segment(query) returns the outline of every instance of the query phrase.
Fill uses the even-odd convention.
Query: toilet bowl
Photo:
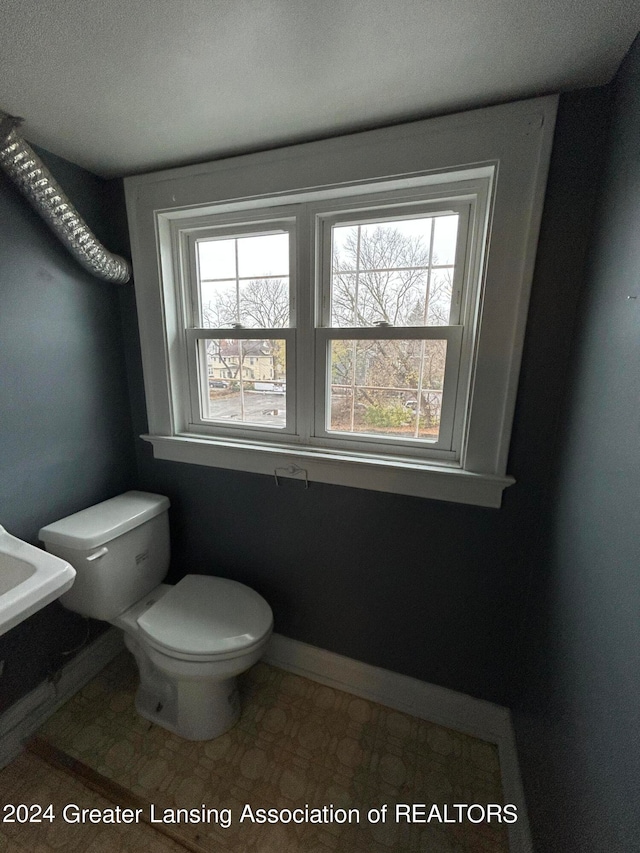
[[[273,629],[272,609],[258,593],[243,584],[226,578],[189,574],[173,586],[162,583],[169,564],[168,498],[144,492],[129,492],[44,527],[39,534],[48,551],[66,559],[77,570],[75,585],[58,600],[70,610],[109,622],[124,631],[125,644],[135,657],[141,681],[136,694],[136,710],[145,718],[189,740],[208,740],[223,734],[238,720],[240,709],[236,678],[260,658]]]

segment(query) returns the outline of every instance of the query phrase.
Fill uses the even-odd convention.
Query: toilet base
[[[125,643],[136,659],[140,676],[140,685],[135,696],[135,707],[139,714],[150,721],[188,740],[198,741],[213,739],[222,735],[236,723],[240,715],[240,703],[236,676],[218,680],[169,678],[157,668],[144,649],[130,635],[125,635]]]
[[[136,694],[135,707],[139,714],[150,721],[188,740],[201,741],[213,739],[220,736],[234,726],[240,715],[240,704],[236,678],[224,682],[210,683],[184,683],[178,686],[177,695],[166,698],[166,691],[151,690],[149,685],[140,685]]]

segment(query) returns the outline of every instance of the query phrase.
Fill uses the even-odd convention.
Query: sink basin
[[[57,598],[70,588],[75,578],[75,569],[65,561],[9,534],[4,528],[0,525],[0,635],[5,633],[25,619]]]

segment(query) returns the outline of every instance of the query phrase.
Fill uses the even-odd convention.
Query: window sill
[[[500,508],[503,490],[515,482],[514,477],[470,472],[453,465],[387,457],[377,457],[361,454],[280,444],[276,445],[244,441],[223,440],[181,435],[176,436],[142,435],[141,437],[152,444],[155,458],[166,460],[269,475],[277,480],[281,477],[291,477],[311,483],[315,482],[394,493],[494,508]]]

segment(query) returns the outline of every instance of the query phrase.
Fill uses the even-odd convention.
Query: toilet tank
[[[107,621],[112,620],[158,585],[168,572],[170,550],[168,516],[169,501],[167,497],[144,492],[131,491],[76,513],[42,528],[38,537],[44,542],[47,551],[64,559],[76,569],[76,579],[73,587],[58,600],[67,608],[83,615]]]

